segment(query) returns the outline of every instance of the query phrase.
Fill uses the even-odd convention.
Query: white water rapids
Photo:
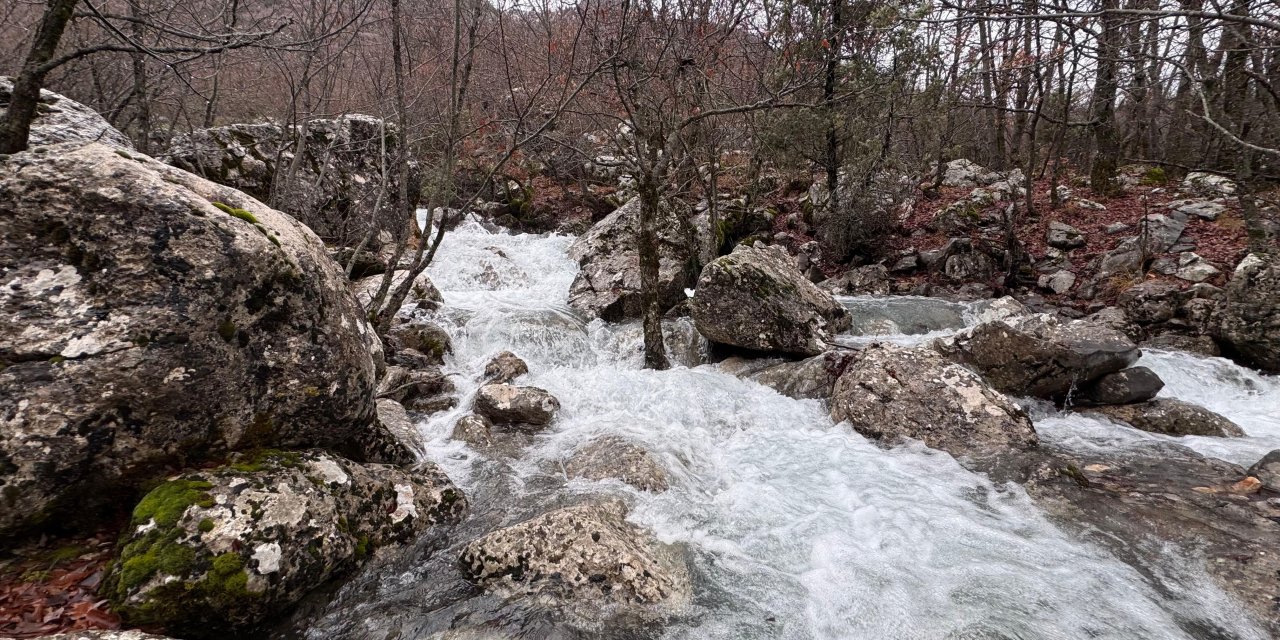
[[[999,485],[964,469],[948,455],[914,444],[886,450],[830,419],[820,401],[797,401],[708,365],[658,372],[642,370],[638,326],[583,322],[565,304],[577,266],[564,254],[571,237],[495,234],[471,222],[448,235],[429,274],[446,299],[435,320],[453,335],[454,352],[447,365],[461,391],[460,409],[434,415],[420,425],[429,440],[428,454],[472,497],[472,509],[495,525],[513,523],[552,505],[563,492],[622,495],[632,504],[630,519],[685,550],[695,577],[695,605],[652,635],[672,639],[1091,638],[1265,638],[1233,600],[1215,588],[1194,561],[1172,550],[1164,575],[1146,575],[1054,524],[1017,485]],[[1280,384],[1223,360],[1152,351],[1141,360],[1168,382],[1163,394],[1200,403],[1237,421],[1250,436],[1242,439],[1182,438],[1178,442],[1246,466],[1280,444]],[[497,463],[449,437],[454,423],[466,410],[487,357],[509,348],[527,361],[531,371],[520,383],[547,388],[563,406],[550,429],[531,439],[519,457]],[[357,604],[330,611],[309,632],[310,637],[439,637],[459,608],[434,609],[421,585],[434,577],[425,566],[400,567],[367,580]],[[638,491],[617,482],[564,481],[559,466],[577,447],[608,433],[639,441],[658,455],[672,476],[672,489],[659,495]],[[909,343],[945,333],[973,321],[974,307],[932,300],[925,314],[907,299],[845,299],[863,320],[855,330]],[[1043,438],[1072,447],[1137,447],[1164,438],[1071,413],[1040,410],[1035,423]],[[501,490],[493,489],[495,474],[504,476]]]

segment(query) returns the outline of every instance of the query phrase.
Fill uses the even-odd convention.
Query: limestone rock
[[[1189,172],[1182,182],[1182,189],[1208,197],[1221,197],[1232,196],[1236,193],[1237,185],[1231,180],[1223,176],[1201,172]]]
[[[371,424],[374,416],[374,382],[382,346],[351,296],[346,281],[318,238],[302,224],[244,195],[143,156],[124,157],[106,145],[68,143],[0,158],[0,343],[0,472],[0,534],[68,506],[79,513],[112,488],[144,481],[173,464],[224,458],[229,451],[261,447],[330,447],[347,441]]]
[[[467,414],[458,419],[451,434],[452,439],[464,442],[474,447],[486,447],[492,444],[492,425],[488,419],[482,416],[474,414]]]
[[[1046,236],[1046,241],[1049,246],[1064,250],[1068,250],[1084,246],[1087,243],[1083,232],[1065,223],[1058,221],[1051,221]]]
[[[382,465],[360,465],[326,453],[265,451],[214,470],[188,473],[163,483],[141,500],[117,549],[118,557],[101,590],[128,624],[163,627],[181,634],[210,635],[214,630],[231,631],[251,628],[292,604],[342,570],[357,564],[379,547],[412,540],[432,525],[459,523],[467,510],[466,499],[441,471],[429,464],[408,471]]]
[[[42,88],[35,118],[30,128],[29,147],[66,143],[86,144],[96,142],[128,152],[134,146],[128,137],[110,125],[102,116],[92,109],[57,93]],[[11,78],[0,76],[0,113],[8,109],[14,83]]]
[[[616,479],[646,491],[660,492],[668,489],[669,483],[667,472],[660,462],[645,447],[615,436],[604,436],[578,449],[565,464],[565,473],[572,478],[584,478],[590,480]]]
[[[713,342],[759,351],[806,355],[816,355],[823,352],[832,335],[850,326],[847,313],[831,296],[806,279],[794,267],[785,252],[770,248],[740,246],[729,255],[716,259],[704,268],[691,303],[692,316],[699,332]]]
[[[596,224],[569,247],[569,255],[579,262],[580,270],[570,287],[569,306],[588,316],[613,321],[641,316],[639,257],[637,250],[640,201],[635,197]],[[663,205],[656,221],[659,259],[659,301],[663,311],[686,299],[685,289],[692,286],[697,276],[692,268],[694,248],[687,220],[673,205]]]
[[[1244,432],[1239,426],[1222,416],[1198,405],[1171,398],[1157,398],[1143,403],[1098,407],[1095,411],[1140,430],[1168,435],[1179,436],[1193,435],[1202,436],[1233,437],[1243,436]]]
[[[1063,294],[1068,292],[1074,285],[1076,281],[1076,275],[1073,273],[1064,269],[1051,274],[1045,274],[1040,276],[1037,283],[1040,288],[1048,290],[1056,294]]]
[[[1140,351],[1130,339],[1115,329],[1082,320],[1062,322],[1051,316],[1039,314],[1002,321],[984,323],[935,342],[936,348],[949,357],[978,371],[997,389],[1011,394],[1056,399],[1064,397],[1073,389],[1128,366],[1139,357]]]
[[[561,608],[572,619],[595,622],[623,620],[641,622],[652,621],[689,604],[692,595],[687,567],[674,551],[662,545],[647,532],[626,521],[623,506],[610,502],[563,508],[493,532],[467,545],[460,559],[464,574],[487,591],[505,597],[523,597]]]
[[[847,368],[836,383],[831,404],[831,418],[836,421],[849,421],[856,431],[870,438],[892,442],[902,437],[913,438],[957,456],[982,457],[1034,447],[1038,441],[1030,420],[1014,402],[990,387],[972,371],[930,350],[882,346],[867,349],[858,360]]]
[[[886,295],[890,293],[890,282],[888,270],[884,265],[876,264],[860,267],[856,267],[838,276],[819,283],[820,288],[834,295]]]
[[[756,366],[760,361],[741,358],[730,358],[720,363],[721,369],[771,388],[783,395],[797,399],[830,399],[836,381],[848,366],[859,357],[858,353],[847,351],[830,351],[796,362],[771,363],[763,360],[763,366]]]
[[[559,401],[547,391],[537,387],[500,384],[485,384],[476,393],[473,409],[478,414],[498,424],[520,424],[540,427],[549,424],[560,407]]]

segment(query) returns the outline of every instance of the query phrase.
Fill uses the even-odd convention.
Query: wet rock
[[[487,591],[506,598],[524,597],[558,608],[572,621],[597,626],[603,622],[612,624],[641,623],[656,620],[690,603],[692,591],[687,567],[675,551],[662,545],[649,533],[626,521],[624,507],[617,502],[563,508],[491,533],[467,545],[460,558],[463,574]]]
[[[181,635],[208,636],[251,628],[294,603],[339,572],[358,564],[377,548],[414,539],[430,526],[459,523],[467,510],[466,498],[439,469],[427,463],[410,471],[383,465],[360,465],[326,453],[264,451],[215,470],[186,473],[153,489],[135,508],[130,525],[117,547],[117,559],[101,590],[128,624],[164,627]]]
[[[527,374],[529,370],[526,362],[510,351],[503,351],[492,357],[485,367],[483,373],[483,380],[498,383],[508,383],[521,376]]]
[[[374,381],[382,346],[349,293],[348,284],[315,235],[296,221],[244,195],[142,156],[124,157],[108,145],[51,145],[0,159],[0,317],[0,402],[0,535],[36,519],[54,516],[63,504],[78,515],[119,485],[135,486],[176,463],[224,458],[229,451],[260,447],[328,447],[347,442],[374,418]]]
[[[493,444],[492,435],[492,425],[489,420],[482,416],[474,414],[467,414],[458,419],[454,426],[451,436],[452,439],[461,441],[478,448],[485,447]]]
[[[516,424],[542,426],[549,424],[560,407],[559,401],[546,390],[536,387],[505,384],[486,384],[477,391],[474,402],[473,411],[497,424]]]
[[[1083,405],[1106,405],[1127,404],[1146,401],[1154,398],[1163,387],[1164,383],[1155,372],[1146,367],[1132,367],[1105,375],[1072,395],[1069,399],[1073,403]]]
[[[1226,289],[1226,300],[1220,307],[1213,333],[1227,354],[1243,364],[1270,372],[1280,372],[1280,261],[1250,253],[1236,268]]]
[[[437,309],[443,302],[442,295],[425,272],[415,278],[406,301],[415,303],[421,308],[429,310]],[[382,285],[385,274],[362,279],[353,283],[356,298],[361,305],[367,309]],[[410,270],[396,270],[393,275],[386,297],[387,300],[410,274]]]
[[[92,109],[57,93],[41,88],[35,119],[31,125],[28,142],[30,147],[67,143],[87,144],[95,142],[113,147],[126,152],[133,149],[133,144],[127,136],[110,125],[105,118]],[[8,109],[13,87],[12,78],[0,76],[0,112]]]
[[[430,413],[456,406],[456,399],[452,395],[456,390],[455,384],[437,367],[431,367],[420,369],[409,369],[399,366],[388,366],[386,375],[379,383],[377,397],[390,399],[403,404],[410,409],[425,413]]]
[[[445,355],[452,353],[452,344],[450,336],[444,329],[433,323],[414,320],[395,324],[386,332],[387,349],[393,352],[408,349],[413,350],[424,355],[432,365],[443,364]]]
[[[981,458],[1035,446],[1038,440],[1030,420],[1014,402],[990,387],[972,371],[930,350],[881,346],[868,349],[844,371],[836,383],[830,409],[833,421],[849,421],[855,430],[867,437],[891,443],[903,437],[921,440],[928,446],[959,456]]]
[[[830,295],[807,280],[795,269],[786,253],[769,247],[758,248],[741,245],[730,254],[717,259],[704,268],[691,303],[692,316],[699,332],[713,342],[759,351],[806,355],[816,355],[823,352],[832,335],[850,326],[847,313]]]
[[[719,363],[722,370],[771,388],[783,395],[797,399],[830,399],[836,381],[844,371],[858,356],[857,352],[838,350],[831,351],[796,362],[774,362],[736,358],[731,358]]]
[[[1070,271],[1064,270],[1059,270],[1052,274],[1041,275],[1038,280],[1038,286],[1043,289],[1050,291],[1056,294],[1063,294],[1069,291],[1074,285],[1076,281],[1076,275]]]
[[[400,140],[393,124],[368,115],[353,114],[331,119],[309,119],[304,130],[283,126],[277,123],[233,124],[200,130],[173,138],[164,161],[214,182],[236,188],[264,202],[275,202],[286,212],[332,243],[347,246],[357,245],[368,231],[377,203],[394,197],[398,190],[393,178],[384,186],[381,179],[385,148],[386,158],[394,158]],[[419,179],[410,180],[410,208],[417,206]],[[417,164],[410,165],[416,174]]]
[[[410,418],[404,406],[395,401],[386,398],[377,400],[377,421],[374,426],[379,445],[376,449],[376,454],[366,453],[362,459],[372,462],[408,466],[417,462],[419,452],[426,451],[421,433]]]
[[[1068,250],[1084,246],[1087,243],[1083,232],[1065,223],[1058,221],[1051,221],[1046,234],[1046,242],[1049,246],[1064,250]]]
[[[1239,426],[1222,416],[1198,405],[1171,398],[1158,398],[1142,403],[1099,407],[1092,410],[1140,430],[1174,436],[1196,435],[1201,436],[1234,437],[1243,436],[1244,432]]]
[[[1280,450],[1273,450],[1248,469],[1248,475],[1258,479],[1266,490],[1280,493]]]
[[[565,472],[571,478],[582,478],[590,480],[616,479],[645,491],[662,492],[669,488],[669,480],[665,468],[647,449],[637,444],[615,436],[606,436],[595,440],[576,451],[565,464]]]
[[[1221,350],[1211,337],[1206,335],[1189,335],[1173,333],[1162,333],[1151,337],[1142,343],[1142,349],[1154,349],[1183,351],[1210,357],[1218,357],[1222,355]]]
[[[613,321],[641,316],[639,257],[637,248],[640,201],[636,197],[596,224],[569,247],[569,255],[579,263],[580,270],[570,287],[569,305],[587,316]],[[692,286],[697,277],[692,268],[694,248],[687,218],[670,205],[662,207],[657,219],[659,266],[659,301],[664,311],[686,299],[684,290]]]
[[[887,268],[883,265],[875,264],[851,269],[843,274],[819,283],[820,288],[834,295],[886,295],[890,293],[890,281]]]
[[[935,342],[935,347],[945,355],[978,371],[997,389],[1016,395],[1060,399],[1076,388],[1132,364],[1141,355],[1135,344],[1122,333],[1112,328],[1082,320],[1063,322],[1045,313],[980,324]]]

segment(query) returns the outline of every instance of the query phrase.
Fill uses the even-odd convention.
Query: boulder
[[[528,373],[529,369],[527,363],[510,351],[504,351],[493,356],[485,366],[482,376],[484,380],[495,383],[508,383],[519,377]]]
[[[1131,367],[1123,370],[1105,375],[1071,395],[1068,401],[1080,405],[1105,405],[1128,404],[1147,401],[1155,397],[1165,384],[1155,372],[1146,367]]]
[[[1237,437],[1245,435],[1240,427],[1223,416],[1197,405],[1173,398],[1157,398],[1143,403],[1099,407],[1093,410],[1139,430],[1174,436],[1196,435],[1200,436]]]
[[[1269,372],[1280,372],[1280,261],[1250,253],[1236,268],[1226,289],[1226,300],[1220,307],[1213,329],[1214,336],[1229,356],[1243,364]]]
[[[1170,203],[1169,208],[1179,213],[1189,216],[1194,216],[1210,221],[1214,220],[1222,213],[1226,210],[1226,206],[1222,203],[1209,200],[1197,199],[1185,199]]]
[[[646,448],[617,436],[604,436],[580,448],[566,461],[564,469],[568,477],[595,480],[616,479],[645,491],[660,492],[668,490],[669,480],[665,468]]]
[[[51,635],[41,636],[36,640],[173,640],[169,637],[146,633],[138,630],[81,630]]]
[[[87,144],[97,142],[126,152],[133,149],[133,144],[127,136],[110,125],[100,114],[86,106],[52,91],[41,89],[36,115],[31,125],[28,142],[30,147],[67,143]],[[13,88],[13,79],[0,75],[0,113],[8,109]]]
[[[493,532],[466,545],[459,560],[464,574],[486,591],[506,598],[526,598],[557,608],[572,621],[591,625],[653,622],[689,604],[692,591],[688,569],[676,551],[661,544],[652,535],[625,520],[625,508],[617,502],[566,507]]]
[[[1100,279],[1104,279],[1112,275],[1137,271],[1141,269],[1144,261],[1172,249],[1181,237],[1186,225],[1186,215],[1172,211],[1168,214],[1150,214],[1143,217],[1138,224],[1138,234],[1124,239],[1113,249],[1101,257],[1098,270]]]
[[[713,342],[759,351],[813,356],[822,353],[833,334],[849,327],[849,316],[831,295],[820,289],[796,270],[786,253],[769,247],[757,248],[740,245],[730,255],[717,258],[704,268],[690,306],[695,324],[699,332]]]
[[[474,447],[485,447],[493,444],[492,437],[492,425],[488,419],[482,416],[474,414],[467,414],[458,419],[451,434],[452,439],[464,442]]]
[[[1068,250],[1084,246],[1086,242],[1083,232],[1065,223],[1058,221],[1051,221],[1046,234],[1046,242],[1049,246],[1064,250]]]
[[[1050,274],[1045,274],[1040,276],[1037,283],[1040,288],[1050,291],[1056,294],[1063,294],[1068,292],[1074,285],[1077,278],[1075,274],[1067,270],[1063,269]]]
[[[942,182],[943,187],[971,188],[988,185],[998,180],[1001,175],[967,159],[956,159],[945,164]]]
[[[1118,306],[1129,320],[1140,325],[1149,325],[1162,323],[1173,319],[1186,296],[1178,286],[1171,283],[1157,280],[1145,280],[1128,288],[1119,295],[1116,301]]]
[[[330,447],[347,441],[368,427],[374,417],[374,382],[382,347],[320,240],[302,224],[244,195],[143,156],[126,157],[104,144],[65,144],[0,158],[0,364],[0,535],[54,515],[64,505],[77,514],[116,487],[134,488],[172,465],[224,458],[231,451],[263,447]]]
[[[500,384],[485,384],[476,393],[473,409],[476,413],[498,424],[516,424],[540,427],[549,424],[560,407],[559,401],[547,391],[537,387]]]
[[[399,365],[388,367],[386,375],[378,384],[377,397],[394,400],[418,412],[431,413],[456,406],[457,401],[453,394],[457,388],[437,366],[420,369],[408,369]]]
[[[409,471],[382,465],[361,465],[321,452],[263,451],[214,470],[187,473],[167,481],[151,491],[136,506],[130,523],[117,548],[117,557],[100,591],[130,625],[163,627],[184,636],[208,637],[248,629],[263,623],[341,571],[360,563],[379,547],[413,540],[430,526],[460,522],[468,506],[464,496],[439,469],[427,463]]]
[[[1183,181],[1181,186],[1186,191],[1207,197],[1227,197],[1235,195],[1237,188],[1236,183],[1224,176],[1202,172],[1189,172]]]
[[[1074,389],[1131,365],[1141,355],[1136,345],[1121,332],[1106,326],[1082,320],[1063,322],[1045,313],[980,324],[934,342],[935,347],[945,355],[978,371],[995,388],[1007,393],[1060,400]]]
[[[926,445],[959,456],[978,458],[1026,449],[1037,445],[1037,437],[1030,419],[1013,401],[988,386],[978,375],[928,349],[911,349],[892,346],[881,346],[868,349],[844,371],[835,385],[830,410],[832,420],[849,422],[856,431],[872,439],[892,442],[904,437],[921,440]]]
[[[439,365],[443,364],[445,355],[452,353],[452,342],[450,336],[444,329],[433,323],[414,320],[394,324],[386,333],[387,349],[393,352],[410,349],[424,355],[431,364]]]
[[[400,141],[393,124],[372,116],[353,114],[330,119],[311,119],[304,126],[285,127],[277,123],[233,124],[194,131],[174,138],[164,161],[217,183],[234,187],[264,202],[273,202],[331,243],[352,247],[360,242],[374,220],[371,214],[381,199],[395,198],[398,188],[393,179],[382,185],[383,154],[394,159]],[[410,207],[417,206],[419,178],[410,180]],[[386,220],[380,228],[401,228],[402,221]],[[390,216],[394,207],[384,207]]]
[[[569,247],[569,255],[579,263],[580,270],[570,287],[569,305],[589,317],[598,317],[610,321],[641,317],[642,311],[640,294],[641,288],[638,251],[639,199],[635,197],[596,224]],[[661,208],[656,222],[659,259],[659,304],[664,311],[686,299],[684,291],[693,285],[697,275],[693,269],[694,247],[687,219],[670,204]]]
[[[722,370],[771,388],[781,394],[796,399],[830,399],[836,381],[847,367],[859,357],[857,352],[835,350],[795,362],[772,363],[736,357],[727,359],[719,364]]]
[[[1280,493],[1280,450],[1273,450],[1248,469],[1248,475],[1258,479],[1266,490]]]
[[[1176,270],[1174,274],[1177,278],[1195,283],[1199,283],[1219,275],[1221,271],[1212,264],[1195,253],[1191,252],[1185,252],[1179,255]]]

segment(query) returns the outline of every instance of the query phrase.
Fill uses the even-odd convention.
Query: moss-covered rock
[[[182,475],[159,485],[139,502],[100,592],[129,624],[162,627],[183,636],[204,637],[253,627],[383,546],[410,540],[431,525],[458,523],[467,509],[466,499],[441,471],[428,464],[410,471],[383,465],[361,465],[327,453],[264,450],[244,455],[225,467]]]

